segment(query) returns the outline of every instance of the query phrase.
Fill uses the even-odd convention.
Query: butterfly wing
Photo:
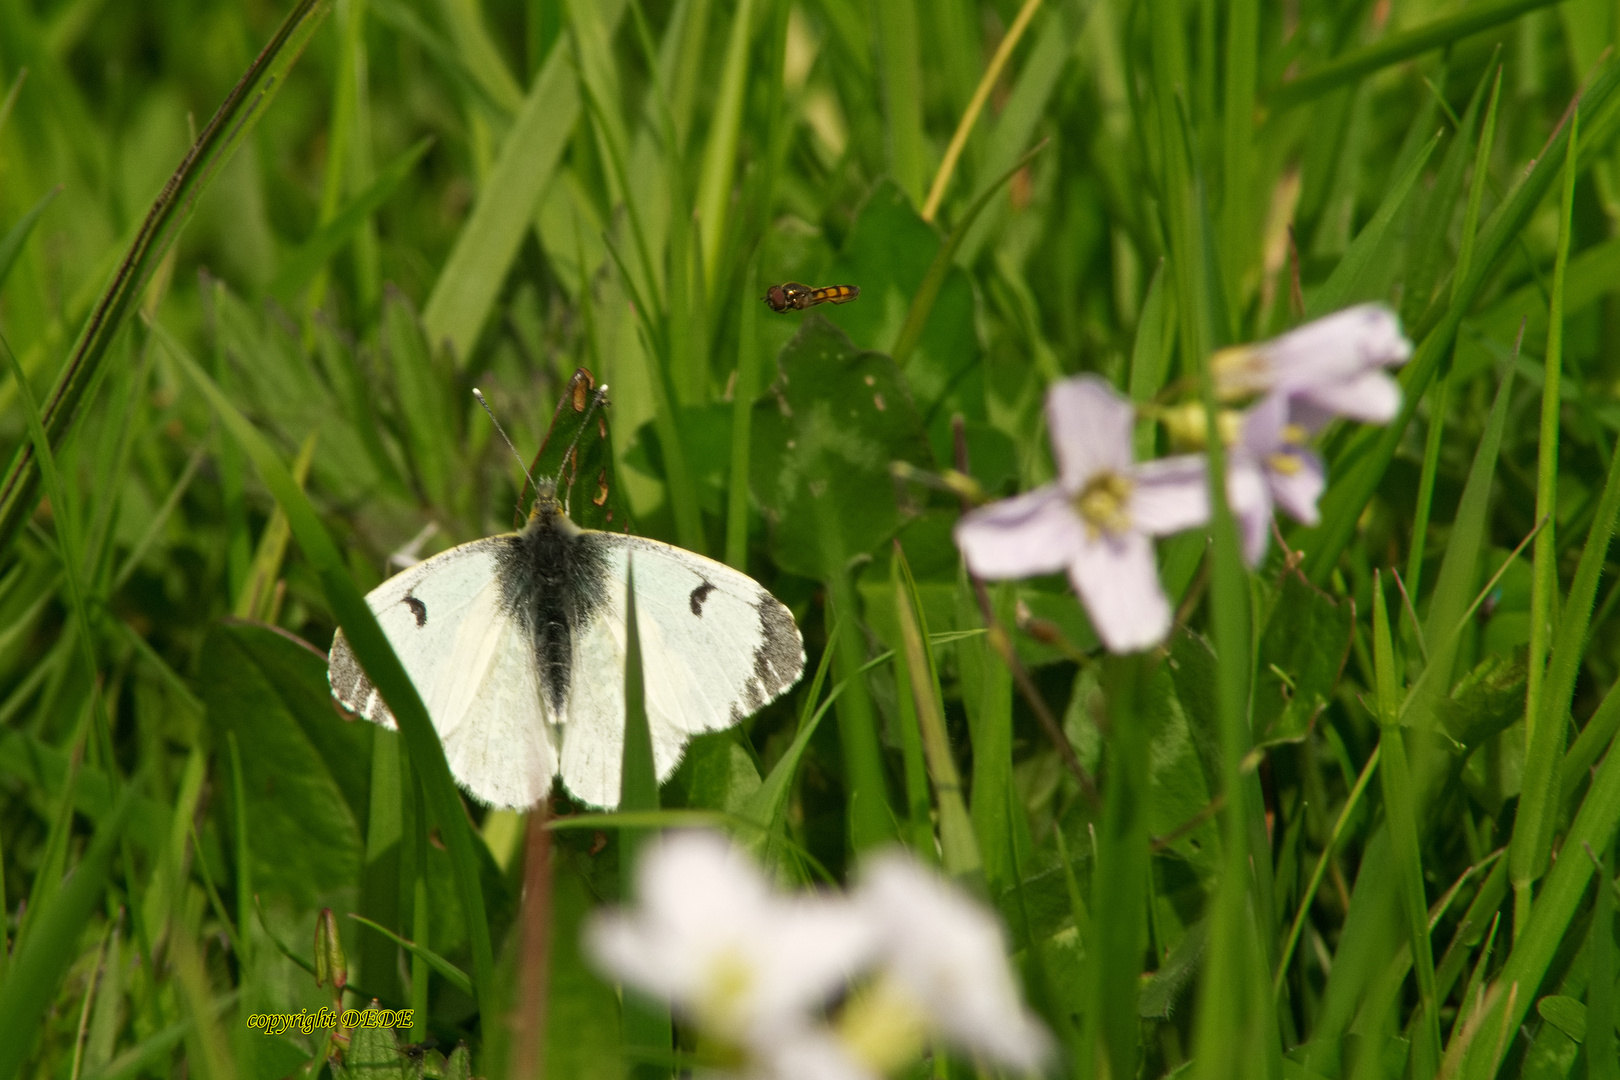
[[[790,612],[755,580],[725,565],[657,541],[616,534],[588,532],[580,540],[598,547],[607,579],[606,600],[586,625],[576,630],[568,694],[561,719],[561,774],[566,787],[583,802],[611,808],[619,803],[625,715],[623,690],[626,632],[626,579],[633,558],[646,700],[657,777],[661,783],[675,770],[690,736],[734,725],[781,694],[797,681],[805,662],[802,640]]]
[[[538,669],[531,637],[505,607],[499,577],[502,560],[515,541],[508,534],[452,548],[393,577],[367,595],[367,601],[427,707],[455,778],[476,799],[496,806],[526,808],[548,791],[556,769],[556,754],[540,690]],[[358,663],[340,630],[334,639],[329,661],[329,680],[334,697],[348,709],[393,730],[396,721]]]

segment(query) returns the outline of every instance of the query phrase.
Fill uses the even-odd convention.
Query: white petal
[[[821,1030],[806,1028],[785,1033],[767,1046],[757,1048],[751,1066],[745,1074],[747,1080],[881,1080],[875,1074],[854,1059],[835,1038]]]
[[[1046,413],[1050,437],[1059,468],[1062,486],[1071,493],[1079,491],[1098,472],[1124,472],[1133,462],[1132,438],[1135,416],[1133,406],[1099,377],[1087,375],[1060,381],[1049,389],[1046,401]]]
[[[1386,423],[1398,413],[1401,403],[1401,388],[1395,380],[1381,371],[1373,370],[1342,381],[1313,385],[1297,392],[1302,403],[1330,413],[1369,423]]]
[[[775,903],[768,938],[760,943],[759,970],[756,1009],[767,1028],[779,1018],[793,1018],[820,1006],[874,960],[879,944],[879,929],[865,910],[840,898],[796,897],[780,899]]]
[[[1156,460],[1136,467],[1132,474],[1133,485],[1127,515],[1133,528],[1152,535],[1166,535],[1207,524],[1210,517],[1206,460],[1200,455],[1184,455]]]
[[[1172,621],[1172,610],[1159,582],[1152,543],[1145,534],[1133,532],[1118,536],[1106,536],[1083,544],[1069,568],[1071,579],[1101,640],[1110,651],[1120,653],[1143,650],[1159,644],[1169,632]]]
[[[1316,504],[1326,486],[1324,465],[1318,455],[1308,449],[1295,448],[1281,453],[1294,461],[1293,467],[1280,469],[1274,465],[1266,470],[1266,476],[1272,496],[1283,510],[1298,521],[1308,526],[1315,526],[1321,521]]]
[[[1235,455],[1228,463],[1227,486],[1228,501],[1239,526],[1245,560],[1251,567],[1258,566],[1267,548],[1273,509],[1272,496],[1260,467],[1249,454]]]
[[[953,535],[971,572],[978,577],[996,580],[1026,577],[1055,572],[1068,565],[1084,534],[1084,526],[1057,485],[1047,485],[1033,491],[971,511],[957,523]]]

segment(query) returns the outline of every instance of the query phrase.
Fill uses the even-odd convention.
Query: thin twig
[[[1214,818],[1225,806],[1226,796],[1224,792],[1219,792],[1209,802],[1189,819],[1163,836],[1152,838],[1150,845],[1151,852],[1160,853]]]
[[[968,576],[981,610],[989,641],[1009,669],[1017,687],[1055,748],[1064,764],[1075,777],[1088,801],[1094,806],[1098,805],[1098,795],[1094,780],[1086,770],[1055,716],[1017,656],[1009,636],[996,617],[987,589],[982,580],[968,570]],[[963,419],[959,414],[951,418],[956,469],[965,475],[969,472]],[[970,510],[972,505],[963,500],[963,512]]]

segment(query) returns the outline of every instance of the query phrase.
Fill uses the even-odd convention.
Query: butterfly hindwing
[[[610,808],[618,803],[624,732],[623,678],[626,634],[625,596],[629,561],[634,560],[646,700],[657,776],[662,784],[675,769],[690,736],[731,726],[781,694],[796,681],[805,663],[802,642],[790,612],[757,582],[726,565],[654,540],[604,533],[585,533],[580,541],[597,546],[606,583],[606,601],[587,625],[576,629],[570,687],[561,726],[561,774],[566,787],[582,801]]]

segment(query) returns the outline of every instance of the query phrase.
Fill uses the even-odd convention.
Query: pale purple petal
[[[1122,653],[1146,649],[1161,643],[1171,628],[1172,612],[1158,578],[1152,543],[1145,534],[1133,532],[1115,536],[1105,535],[1083,543],[1070,564],[1070,576],[1100,639],[1111,652]]]
[[[1411,356],[1412,345],[1401,332],[1398,319],[1390,309],[1380,304],[1362,304],[1315,320],[1256,347],[1269,358],[1279,387],[1290,387],[1343,380],[1370,369],[1402,364]]]
[[[1315,384],[1298,391],[1297,396],[1301,403],[1332,414],[1370,423],[1386,423],[1398,413],[1401,402],[1401,392],[1398,382],[1380,370],[1373,370],[1339,382]]]
[[[1070,493],[1078,492],[1091,478],[1101,472],[1126,472],[1133,462],[1132,437],[1135,418],[1134,407],[1099,377],[1087,375],[1059,381],[1048,390],[1046,412],[1050,438],[1058,464],[1061,484]]]
[[[1068,566],[1084,535],[1084,527],[1059,485],[1049,484],[1030,492],[971,511],[958,522],[953,534],[970,571],[977,577],[995,580],[1026,577],[1055,572]]]
[[[1227,484],[1227,499],[1239,526],[1245,560],[1250,567],[1258,566],[1267,548],[1273,509],[1273,500],[1262,471],[1253,456],[1243,453],[1234,456],[1228,463]]]
[[[1268,463],[1266,475],[1272,497],[1283,510],[1298,521],[1308,526],[1315,526],[1321,521],[1316,505],[1326,486],[1325,469],[1319,456],[1311,450],[1297,447],[1280,449]]]
[[[1262,459],[1283,444],[1285,430],[1290,421],[1294,403],[1285,394],[1269,394],[1253,405],[1244,415],[1239,450],[1246,452],[1257,459]]]
[[[1127,513],[1133,528],[1151,535],[1167,535],[1207,524],[1210,517],[1206,463],[1202,455],[1184,455],[1151,461],[1135,468],[1132,474],[1133,486]]]

